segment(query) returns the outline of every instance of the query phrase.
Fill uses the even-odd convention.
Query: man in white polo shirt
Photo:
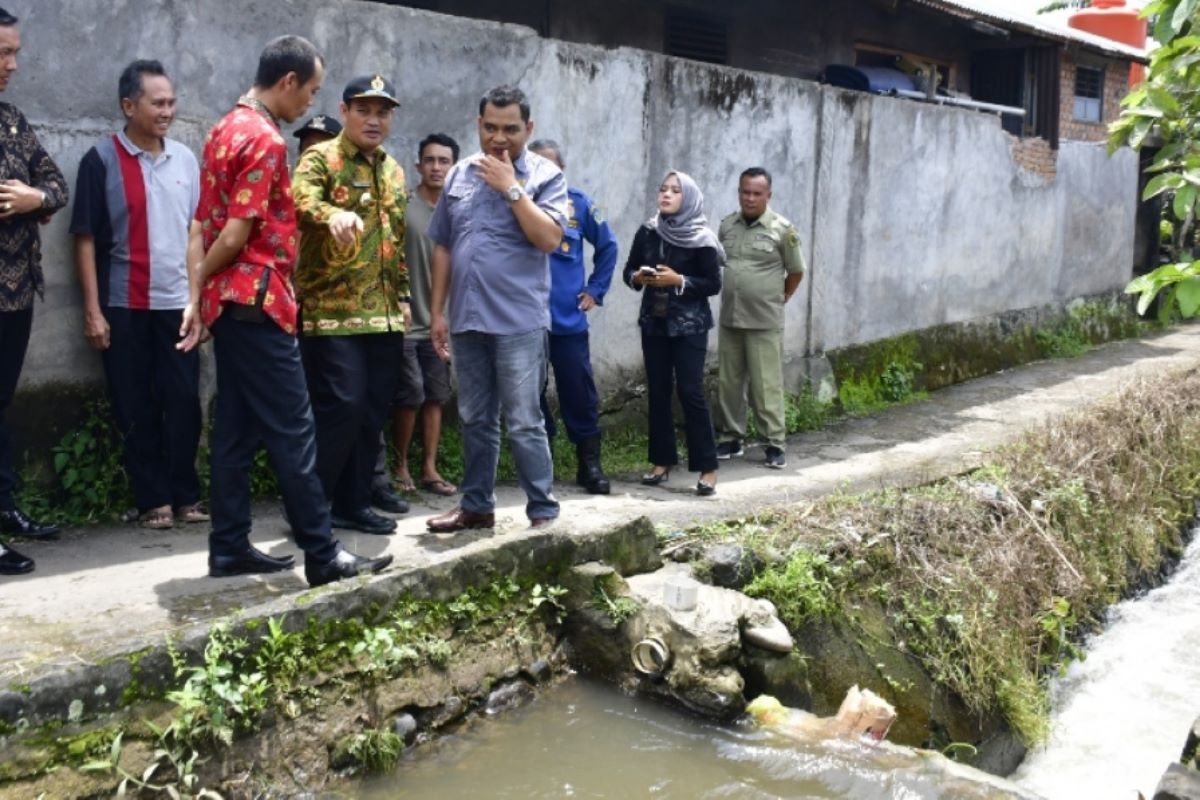
[[[75,237],[75,258],[84,307],[84,336],[101,353],[117,423],[124,440],[125,467],[132,481],[139,521],[144,528],[170,528],[176,519],[197,523],[209,519],[202,503],[195,462],[201,427],[198,351],[179,352],[175,346],[188,297],[187,256],[188,228],[200,195],[198,162],[189,148],[165,136],[175,116],[176,95],[160,62],[138,59],[125,68],[119,79],[119,98],[126,122],[124,129],[98,142],[81,160],[71,230]]]

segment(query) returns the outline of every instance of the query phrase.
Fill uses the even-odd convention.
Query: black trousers
[[[260,442],[265,448],[279,483],[285,510],[297,543],[309,560],[319,563],[331,561],[342,546],[331,536],[329,508],[316,471],[315,427],[296,338],[270,322],[250,322],[233,319],[225,312],[212,326],[218,386],[211,443],[211,510],[213,527],[210,537],[210,554],[229,555],[247,547],[251,525],[250,466]]]
[[[375,462],[379,452],[380,434],[398,388],[403,350],[403,333],[371,333],[339,336],[305,336],[301,341],[305,374],[316,423],[317,473],[335,514],[352,514],[369,507]]]
[[[32,324],[33,312],[32,308],[22,310],[0,312],[0,511],[7,511],[16,508],[14,494],[17,478],[13,461],[6,417],[6,413],[13,399],[27,348]]]
[[[586,330],[579,333],[549,336],[549,360],[553,371],[560,412],[570,442],[576,444],[601,435],[599,424],[599,396],[595,385],[589,350],[589,334]],[[541,401],[548,438],[556,434],[556,425],[543,389]]]
[[[166,505],[178,507],[199,501],[200,486],[196,468],[196,458],[202,422],[199,394],[199,350],[183,353],[175,349],[182,316],[182,310],[135,310],[114,307],[102,309],[111,329],[111,346],[101,354],[118,428],[123,438],[125,467],[131,479],[139,512]]]
[[[715,438],[709,406],[704,391],[704,366],[708,333],[679,336],[659,336],[642,334],[642,346],[647,380],[649,429],[649,460],[653,465],[674,466],[678,461],[671,397],[672,389],[676,389],[684,415],[686,444],[688,453],[688,471],[705,472],[717,469]]]

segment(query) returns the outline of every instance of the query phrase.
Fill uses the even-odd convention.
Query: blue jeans
[[[526,514],[530,519],[553,518],[559,516],[559,504],[552,492],[553,467],[539,402],[546,374],[547,331],[540,329],[519,334],[501,335],[467,332],[452,335],[453,362],[458,383],[458,411],[462,430],[465,468],[462,484],[462,509],[478,513],[492,513],[495,506],[494,490],[500,443],[500,416],[503,412],[520,484],[527,496]]]

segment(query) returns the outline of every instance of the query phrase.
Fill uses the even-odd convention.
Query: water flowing
[[[1052,686],[1052,729],[1046,745],[1031,753],[1011,780],[1052,800],[1135,800],[1139,791],[1149,798],[1169,763],[1178,759],[1191,723],[1200,712],[1200,536],[1194,536],[1179,567],[1168,583],[1138,598],[1120,603],[1111,610],[1104,630],[1086,642],[1086,660],[1074,664]]]

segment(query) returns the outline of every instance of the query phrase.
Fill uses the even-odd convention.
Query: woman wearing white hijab
[[[653,486],[665,483],[678,459],[671,399],[672,388],[676,389],[684,414],[689,471],[701,473],[695,489],[700,496],[715,494],[718,463],[711,415],[704,389],[704,369],[708,332],[714,325],[708,299],[721,291],[720,267],[725,253],[704,217],[702,192],[689,176],[676,170],[668,173],[657,193],[657,213],[636,233],[623,274],[626,284],[643,294],[639,319],[648,392],[649,458],[654,468],[642,477],[642,484]]]

